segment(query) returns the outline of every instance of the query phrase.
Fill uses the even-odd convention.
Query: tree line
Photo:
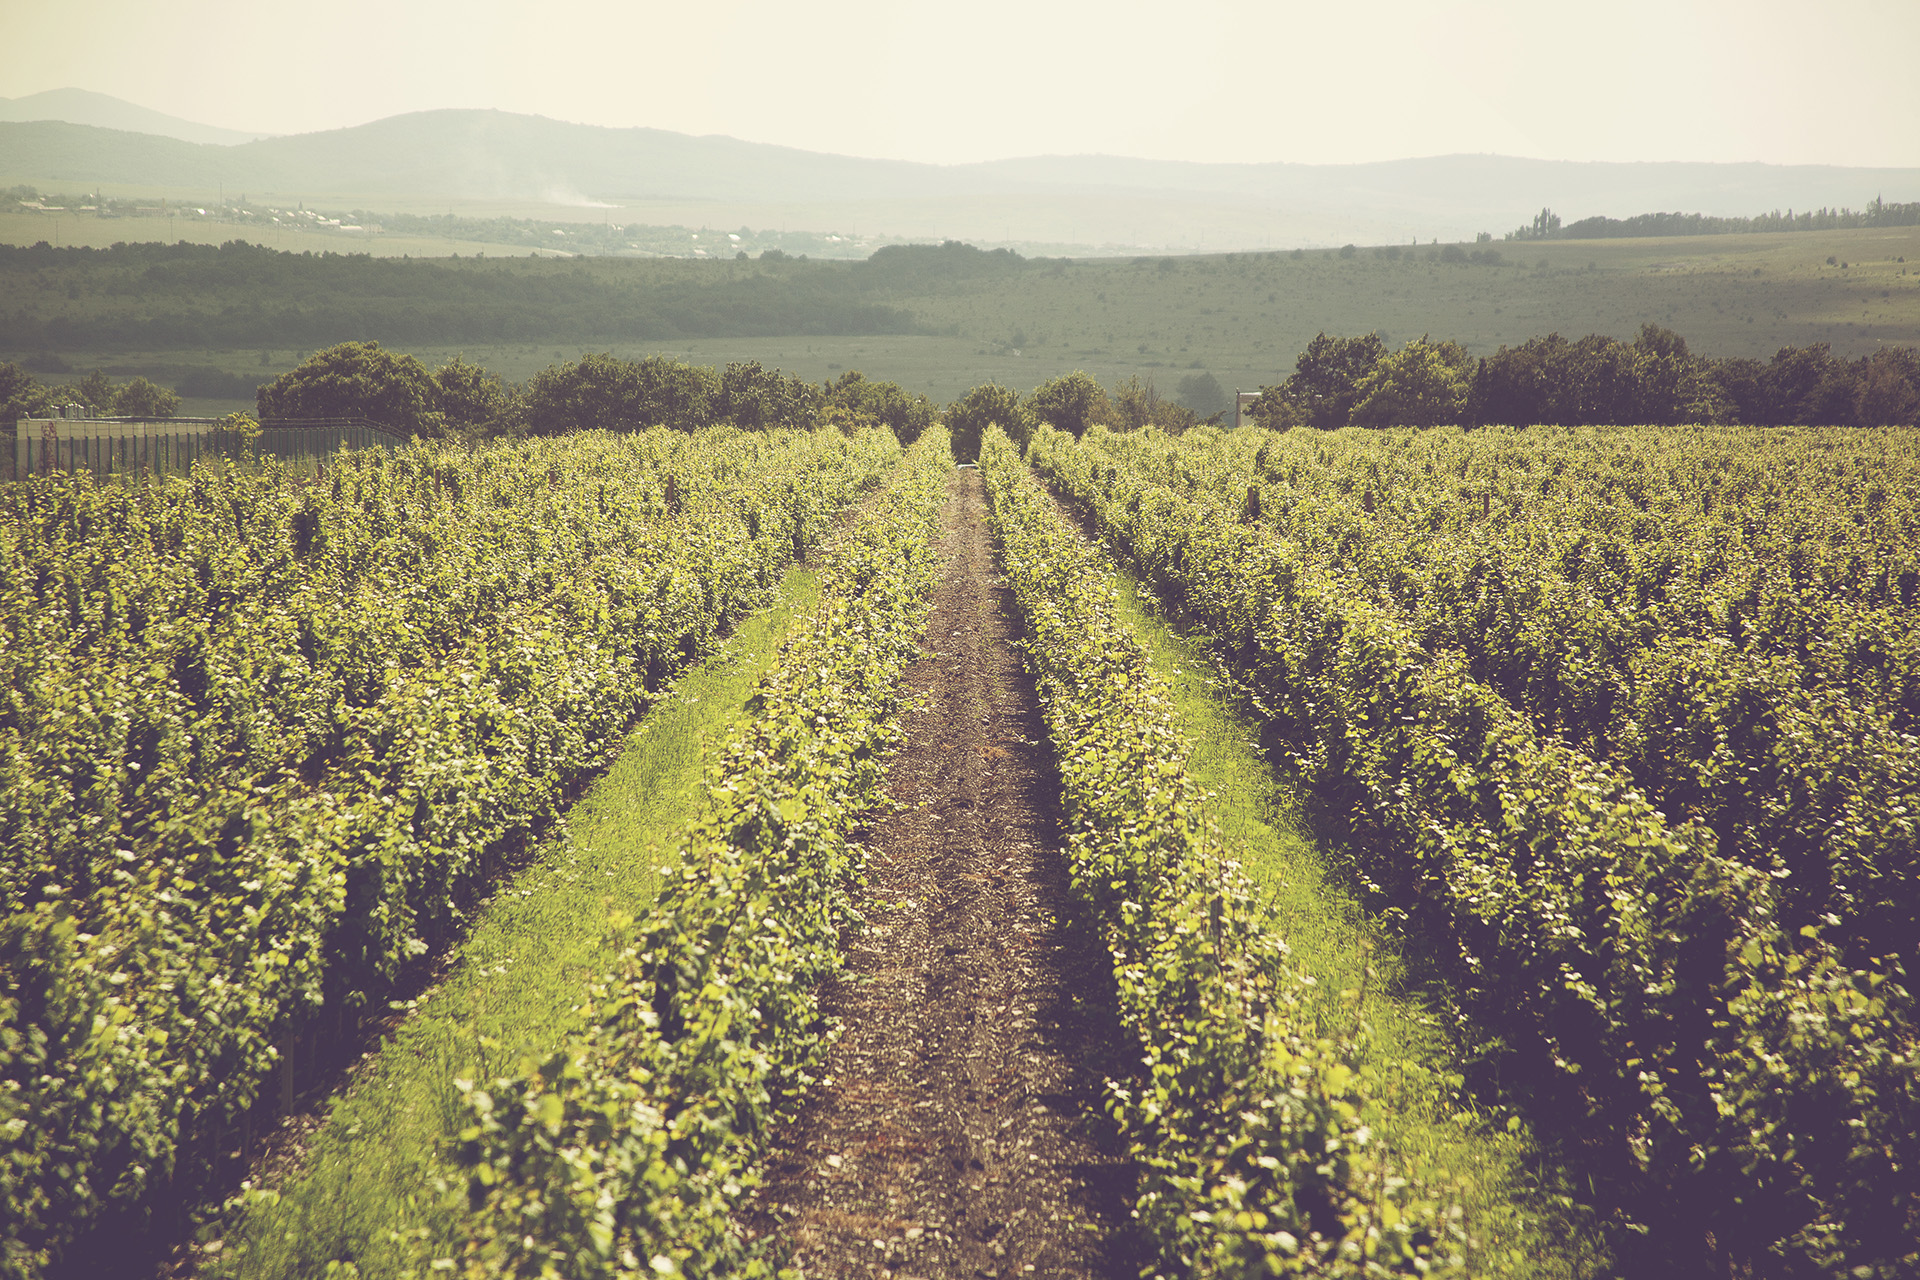
[[[938,417],[938,406],[890,382],[868,380],[856,370],[820,386],[749,360],[717,369],[654,355],[632,361],[601,352],[547,367],[519,385],[458,356],[431,372],[415,357],[368,341],[340,343],[315,354],[257,391],[260,421],[361,416],[403,433],[430,438],[548,437],[595,429],[633,430],[660,425],[687,432],[725,423],[750,431],[780,428],[886,426],[905,444],[911,444]]]
[[[667,340],[681,338],[920,333],[912,313],[893,303],[903,278],[944,266],[937,246],[914,246],[861,263],[808,261],[771,253],[753,261],[496,258],[374,258],[364,254],[282,252],[234,241],[221,245],[118,244],[106,249],[0,246],[0,350],[171,350],[267,346],[310,349],[367,336],[392,344],[443,345],[483,341]],[[993,270],[1018,265],[972,249]]]
[[[1343,338],[1320,333],[1297,358],[1295,371],[1279,384],[1263,387],[1251,411],[1255,420],[1271,428],[1465,424],[1650,424],[1715,423],[1858,426],[1912,425],[1920,421],[1920,348],[1887,347],[1853,361],[1834,355],[1827,343],[1782,348],[1769,360],[1696,357],[1680,335],[1649,322],[1630,343],[1595,333],[1571,342],[1555,332],[1476,360],[1457,342],[1421,337],[1392,352],[1378,333]]]
[[[364,417],[405,434],[473,439],[664,425],[687,431],[726,422],[750,430],[781,427],[885,425],[906,445],[943,417],[953,435],[956,457],[972,458],[987,426],[998,424],[1023,446],[1040,422],[1078,436],[1095,423],[1126,431],[1153,425],[1171,433],[1224,421],[1231,408],[1217,379],[1207,371],[1183,376],[1173,397],[1137,374],[1106,389],[1082,370],[1049,379],[1025,396],[996,383],[977,386],[947,406],[852,370],[820,385],[746,360],[716,370],[655,355],[632,361],[601,352],[547,367],[519,385],[458,356],[433,371],[410,355],[360,340],[326,348],[257,390],[259,419]],[[1701,358],[1673,331],[1647,323],[1631,343],[1596,334],[1571,341],[1554,333],[1476,360],[1459,343],[1422,336],[1393,352],[1377,332],[1349,338],[1317,334],[1284,381],[1264,387],[1249,411],[1253,420],[1272,429],[1499,424],[1715,424],[1876,426],[1920,424],[1920,349],[1892,346],[1849,362],[1823,344],[1782,348],[1770,360]],[[101,415],[169,417],[178,409],[178,395],[139,376],[117,387],[99,370],[72,384],[44,385],[16,365],[0,362],[0,423],[45,415],[58,404],[85,404]]]
[[[994,383],[975,388],[944,408],[893,383],[850,371],[819,385],[750,360],[715,369],[655,355],[630,360],[599,352],[547,367],[519,385],[459,356],[430,371],[417,357],[365,340],[326,347],[256,390],[258,420],[364,418],[406,435],[436,438],[550,437],[592,429],[629,430],[658,425],[689,431],[723,423],[746,429],[885,426],[906,446],[942,417],[954,432],[956,457],[973,458],[985,427],[996,422],[1024,444],[1040,421],[1079,434],[1095,422],[1126,431],[1152,425],[1177,433],[1203,423],[1219,424],[1230,409],[1229,396],[1211,372],[1184,375],[1170,398],[1148,377],[1133,376],[1106,389],[1082,370],[1048,380],[1026,397]],[[103,416],[171,417],[180,397],[140,376],[116,387],[101,370],[68,384],[42,384],[16,365],[0,362],[0,423],[47,416],[57,405],[84,405]]]
[[[117,386],[105,372],[98,369],[73,382],[60,384],[39,382],[30,372],[10,362],[0,362],[0,422],[7,431],[22,417],[49,417],[56,408],[71,405],[83,406],[102,416],[167,419],[177,415],[181,398],[175,391],[138,375]]]
[[[1531,222],[1505,234],[1508,241],[1740,234],[1787,231],[1815,231],[1920,225],[1920,202],[1888,203],[1877,196],[1866,208],[1856,211],[1845,207],[1796,212],[1790,209],[1751,216],[1711,216],[1698,213],[1652,212],[1619,219],[1602,216],[1587,217],[1567,224],[1549,208],[1544,208]]]
[[[1476,360],[1457,342],[1422,337],[1394,352],[1377,333],[1350,338],[1319,334],[1298,357],[1295,371],[1279,384],[1264,387],[1249,411],[1252,421],[1272,429],[1502,424],[1659,425],[1719,423],[1869,426],[1920,424],[1920,349],[1889,347],[1852,362],[1833,355],[1826,343],[1780,350],[1769,362],[1743,358],[1714,360],[1693,355],[1681,335],[1648,323],[1631,343],[1596,334],[1572,342],[1554,333]],[[976,387],[946,409],[958,457],[973,457],[986,426],[998,423],[1023,449],[1040,422],[1078,437],[1094,424],[1124,431],[1151,425],[1176,434],[1196,425],[1222,423],[1232,409],[1211,373],[1183,379],[1176,400],[1160,396],[1150,379],[1130,378],[1108,390],[1082,371],[1050,379],[1025,397],[995,383]],[[1198,402],[1221,406],[1204,417],[1191,406]]]
[[[1108,390],[1082,370],[1047,380],[1026,397],[995,383],[976,387],[944,408],[889,381],[872,380],[855,370],[818,385],[749,360],[715,369],[652,355],[634,361],[602,353],[550,366],[518,385],[458,356],[431,372],[418,359],[369,341],[342,343],[317,353],[258,390],[259,420],[362,416],[402,432],[430,438],[546,437],[593,429],[629,430],[658,425],[689,431],[724,423],[744,429],[885,426],[906,446],[942,419],[953,434],[955,457],[973,459],[985,428],[997,423],[1023,444],[1042,421],[1078,435],[1095,422],[1126,431],[1152,425],[1175,433],[1226,417],[1227,395],[1209,371],[1183,376],[1175,398],[1162,394],[1151,378],[1130,377]],[[1194,406],[1214,408],[1205,417]]]

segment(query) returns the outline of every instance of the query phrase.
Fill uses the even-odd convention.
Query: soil
[[[1139,1275],[1140,1252],[1128,1218],[1133,1173],[1102,1106],[1105,1078],[1125,1075],[1130,1054],[1112,1017],[1111,977],[1098,937],[1078,921],[1066,880],[1055,774],[1031,680],[1019,664],[1017,607],[996,569],[980,474],[956,469],[942,521],[943,578],[936,592],[922,657],[906,675],[915,700],[887,783],[894,806],[867,829],[866,929],[848,936],[848,969],[822,993],[825,1009],[842,1027],[825,1075],[795,1120],[777,1133],[766,1184],[742,1216],[750,1233],[775,1236],[789,1261],[814,1277],[946,1280],[956,1277],[1106,1277]]]

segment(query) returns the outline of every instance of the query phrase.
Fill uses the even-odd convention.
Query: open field
[[[1859,357],[1885,345],[1920,345],[1920,228],[1499,244],[1479,250],[1431,245],[1290,253],[1031,261],[1018,270],[914,276],[863,287],[859,297],[909,313],[920,333],[656,338],[604,333],[588,308],[549,341],[505,341],[481,331],[470,342],[408,343],[343,317],[332,340],[377,337],[434,365],[459,352],[514,381],[590,350],[633,356],[658,352],[705,364],[753,359],[819,381],[853,368],[947,401],[981,382],[997,381],[1023,392],[1058,374],[1083,368],[1108,386],[1137,372],[1167,391],[1186,373],[1205,368],[1224,386],[1251,390],[1281,380],[1314,334],[1383,331],[1392,346],[1423,334],[1458,340],[1478,355],[1554,331],[1573,338],[1593,331],[1629,339],[1648,320],[1679,332],[1700,355],[1766,358],[1782,347],[1828,342],[1838,356]],[[156,350],[15,349],[0,356],[32,364],[50,353],[80,373],[98,366],[166,381],[168,368],[209,367],[265,382],[310,353],[267,340],[259,347]],[[657,297],[656,282],[696,299],[704,288],[723,292],[765,274],[762,264],[659,262],[596,258],[546,266],[519,259],[514,273],[584,272],[580,280]],[[830,287],[857,264],[784,264],[778,288]],[[195,395],[183,411],[220,412],[248,405],[243,390],[227,395]],[[441,265],[483,283],[496,268],[464,258]],[[120,304],[111,296],[82,294],[75,314]],[[290,247],[318,236],[287,231]],[[233,301],[258,297],[240,285]],[[561,303],[556,324],[574,319]]]
[[[1209,369],[1224,386],[1251,390],[1283,379],[1314,334],[1383,331],[1393,347],[1422,334],[1455,339],[1478,355],[1555,331],[1574,338],[1594,331],[1626,339],[1649,320],[1679,332],[1698,355],[1768,357],[1783,346],[1828,342],[1837,354],[1857,358],[1885,345],[1920,345],[1920,228],[1895,230],[1494,245],[1504,265],[1442,262],[1436,246],[1292,254],[1243,254],[1041,263],[1012,278],[964,282],[897,300],[935,334],[780,339],[696,339],[654,348],[703,364],[754,358],[816,380],[851,367],[945,400],[983,382],[996,381],[1023,391],[1064,372],[1082,368],[1107,385],[1139,373],[1167,391],[1190,370]],[[555,349],[541,348],[534,363],[542,368]],[[503,374],[514,356],[501,348]]]
[[[1353,253],[1241,254],[1050,265],[1023,273],[1012,286],[992,282],[904,299],[921,322],[987,344],[1017,347],[1034,362],[1075,367],[1094,361],[1144,370],[1208,366],[1219,376],[1242,371],[1255,381],[1278,380],[1315,333],[1356,334],[1380,329],[1394,347],[1424,333],[1461,342],[1477,355],[1554,331],[1573,338],[1593,331],[1626,338],[1649,320],[1680,332],[1700,355],[1766,357],[1782,346],[1829,342],[1838,354],[1862,356],[1882,345],[1920,343],[1920,228],[1885,230],[1488,245],[1502,265],[1442,261],[1439,246],[1366,248]]]
[[[266,230],[220,219],[172,216],[100,218],[84,213],[0,212],[0,243],[29,244],[45,241],[53,246],[104,248],[119,242],[158,241],[218,244],[238,238],[286,252],[352,252],[384,257],[421,256],[499,252],[499,246],[483,242],[384,234],[360,240],[341,234],[323,234],[296,229]]]
[[[69,195],[82,190],[100,197],[146,205],[158,205],[163,199],[171,206],[212,206],[250,195],[254,204],[300,204],[331,209],[363,208],[385,212],[433,216],[452,213],[460,217],[478,219],[504,217],[598,223],[627,210],[607,202],[558,203],[539,199],[449,197],[422,193],[342,190],[314,198],[264,189],[244,192],[211,184],[160,185],[123,182],[91,182],[80,184],[68,179],[28,175],[0,174],[0,188],[26,185],[42,192]],[[657,202],[661,208],[678,210],[685,206],[672,202]],[[634,212],[651,207],[650,202],[633,205]],[[650,218],[650,222],[672,222],[680,219]],[[79,215],[69,213],[68,221],[86,220]],[[21,243],[10,235],[5,242]]]

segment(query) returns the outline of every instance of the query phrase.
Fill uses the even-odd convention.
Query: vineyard
[[[195,1237],[190,1269],[209,1276],[1576,1275],[1899,1277],[1920,1273],[1920,1120],[1912,920],[1920,910],[1920,439],[1913,432],[1727,427],[1060,432],[1023,422],[949,432],[655,430],[342,454],[313,476],[219,463],[142,487],[56,474],[0,489],[0,841],[0,1276],[58,1280],[112,1260],[115,1237]],[[788,585],[800,564],[819,579],[700,753],[682,814],[594,874],[634,881],[631,910],[582,897],[583,950],[551,969],[559,1028],[454,1032],[460,1067],[421,1053],[430,1164],[377,1223],[320,1228],[352,1167],[402,1159],[355,1123],[322,1132],[308,1169],[258,1189],[257,1142],[393,1010],[432,1012],[443,965],[491,991],[474,930],[568,855],[567,816]],[[1324,855],[1330,932],[1381,964],[1334,970],[1229,824],[1199,762],[1167,657],[1122,608],[1123,580],[1204,653],[1209,688],[1245,756]],[[1372,1021],[1382,1000],[1432,1031],[1409,1049]],[[1471,1172],[1522,1142],[1532,1181]]]
[[[273,1076],[291,1093],[301,1045],[336,1035],[454,929],[518,842],[555,814],[580,779],[618,749],[634,716],[890,463],[892,437],[657,433],[584,437],[467,457],[451,452],[347,455],[316,483],[202,467],[189,483],[132,492],[61,477],[6,491],[4,799],[5,1090],[7,1267],[29,1274],[105,1214],[142,1218],[160,1201],[194,1198],[229,1154],[221,1135],[244,1123]]]
[[[1774,1274],[1903,1274],[1920,1258],[1920,1104],[1909,974],[1916,874],[1915,593],[1920,477],[1912,436],[1708,430],[1339,433],[1039,436],[1034,461],[1174,610],[1203,628],[1261,716],[1265,742],[1305,778],[1377,910],[1396,916],[1447,977],[1478,1071],[1528,1095],[1654,1261],[1688,1272],[1750,1267]]]

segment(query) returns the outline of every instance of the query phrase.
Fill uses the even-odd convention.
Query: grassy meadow
[[[1920,228],[1495,244],[1480,247],[1427,245],[1165,257],[1031,260],[1021,271],[915,277],[869,298],[910,312],[922,332],[892,335],[820,335],[593,339],[589,316],[571,336],[541,342],[487,340],[426,346],[388,341],[433,366],[458,353],[515,381],[588,350],[632,357],[656,352],[707,365],[753,359],[817,382],[852,368],[944,401],[993,380],[1023,392],[1058,374],[1083,368],[1108,386],[1138,373],[1168,394],[1190,371],[1210,370],[1225,389],[1253,389],[1281,380],[1314,334],[1383,331],[1392,347],[1424,334],[1458,340],[1478,355],[1555,331],[1571,338],[1594,332],[1628,339],[1648,320],[1679,332],[1699,355],[1767,357],[1783,347],[1828,342],[1838,356],[1859,357],[1887,344],[1920,345]],[[0,357],[45,367],[48,354],[66,362],[74,376],[95,368],[165,380],[168,367],[210,367],[262,383],[300,361],[310,350],[234,349],[0,351]],[[716,289],[761,271],[758,263],[599,259],[549,265],[550,269],[686,287],[709,274]],[[236,383],[227,397],[189,396],[182,412],[214,414],[250,405]],[[321,239],[311,232],[286,231],[290,249]],[[815,263],[815,273],[854,270],[850,264]],[[400,239],[384,237],[379,252],[391,251]],[[137,219],[103,223],[132,230]]]
[[[1440,246],[1364,248],[1345,258],[1337,251],[1097,261],[1027,271],[1014,282],[903,300],[922,323],[957,334],[988,350],[1021,352],[1020,361],[1040,378],[1077,366],[1108,379],[1138,371],[1170,386],[1186,368],[1209,368],[1224,385],[1251,388],[1280,379],[1316,332],[1353,335],[1379,329],[1394,347],[1423,334],[1456,339],[1478,355],[1555,331],[1572,338],[1594,331],[1628,339],[1647,321],[1679,331],[1700,355],[1768,357],[1782,346],[1829,342],[1838,355],[1861,356],[1884,344],[1920,344],[1920,227],[1885,230],[1494,244],[1502,264],[1442,261]]]
[[[286,252],[353,252],[389,257],[484,253],[499,248],[482,242],[386,234],[361,240],[344,233],[324,234],[298,228],[265,229],[225,219],[190,215],[99,218],[89,212],[0,212],[0,243],[31,245],[43,240],[57,247],[106,248],[117,242],[161,241],[218,244],[238,238]]]
[[[1495,244],[1503,265],[1441,262],[1438,246],[1359,249],[1347,259],[1336,251],[1090,260],[1040,264],[1016,277],[957,283],[939,292],[898,298],[934,335],[691,340],[656,348],[614,345],[616,355],[657,349],[702,364],[754,358],[816,381],[851,367],[945,402],[989,380],[1024,392],[1051,377],[1082,368],[1108,386],[1138,374],[1170,396],[1181,377],[1205,368],[1227,389],[1253,390],[1282,380],[1315,334],[1383,331],[1394,348],[1423,334],[1454,338],[1481,356],[1556,331],[1573,338],[1595,331],[1628,340],[1648,320],[1677,331],[1703,356],[1767,358],[1782,347],[1828,342],[1837,354],[1856,358],[1884,345],[1920,345],[1920,227],[1886,230]],[[517,379],[514,362],[529,354],[501,348],[493,367]],[[549,347],[533,354],[536,369],[557,358]]]

